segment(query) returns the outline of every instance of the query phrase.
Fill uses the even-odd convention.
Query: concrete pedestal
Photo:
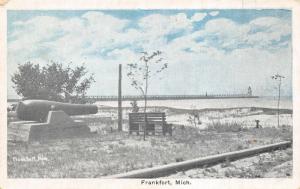
[[[46,123],[42,123],[31,121],[23,121],[13,122],[9,124],[8,129],[8,140],[21,141],[36,141],[54,139],[68,138],[77,137],[86,137],[91,135],[90,128],[84,123],[79,121],[75,121],[70,118],[65,112],[61,111],[49,111]]]

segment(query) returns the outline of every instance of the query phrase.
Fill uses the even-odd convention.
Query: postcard
[[[262,188],[299,188],[299,129],[300,77],[299,54],[300,6],[299,1],[183,1],[82,1],[78,0],[58,1],[11,0],[1,5],[1,119],[0,160],[1,170],[0,189],[29,188]]]

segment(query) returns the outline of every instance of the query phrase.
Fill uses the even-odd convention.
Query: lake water
[[[194,109],[217,108],[225,108],[248,107],[256,107],[273,108],[277,108],[277,98],[271,97],[261,97],[259,98],[247,98],[225,99],[204,99],[172,100],[154,100],[148,101],[148,106],[162,106],[183,109]],[[283,97],[280,102],[280,108],[285,109],[292,109],[293,107],[292,98]],[[98,101],[95,103],[99,106],[103,106],[118,107],[118,102],[116,101]],[[122,106],[125,107],[131,107],[130,102],[132,101],[123,101]],[[138,106],[143,108],[144,103],[143,101],[138,101]]]

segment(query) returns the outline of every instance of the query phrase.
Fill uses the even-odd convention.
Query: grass
[[[286,140],[292,139],[292,126],[284,126],[277,128],[268,127],[256,129],[254,128],[244,128],[236,122],[229,123],[213,122],[204,130],[193,127],[174,126],[173,136],[148,136],[144,142],[142,136],[130,135],[126,132],[117,132],[117,124],[116,120],[105,118],[98,116],[75,116],[74,119],[81,119],[90,126],[96,128],[97,134],[89,138],[79,138],[54,140],[30,143],[15,143],[8,140],[8,178],[96,178],[143,168],[152,167],[210,155],[239,150]],[[16,161],[17,158],[24,157],[36,157],[39,155],[48,160],[34,161]],[[230,161],[223,165],[230,167]],[[236,175],[233,173],[226,173],[229,175]]]
[[[167,164],[173,162],[177,162],[195,158],[237,150],[243,148],[248,148],[278,141],[285,140],[287,135],[275,129],[274,130],[260,129],[260,133],[254,129],[243,130],[239,135],[229,126],[230,130],[223,131],[222,134],[220,130],[206,131],[199,132],[196,128],[175,129],[173,137],[167,136],[148,136],[145,142],[141,136],[129,135],[124,132],[119,133],[115,132],[105,135],[96,135],[92,138],[83,138],[46,141],[43,143],[30,143],[25,149],[25,144],[8,142],[8,176],[11,178],[35,178],[39,177],[62,178],[91,178],[104,176],[144,168]],[[25,162],[19,162],[13,161],[14,157],[34,157],[38,154],[46,157],[49,161]]]
[[[262,178],[264,177],[266,173],[270,172],[270,170],[278,165],[282,164],[284,162],[292,160],[292,154],[290,154],[286,156],[284,156],[280,154],[282,152],[272,152],[268,153],[262,154],[258,156],[257,161],[253,161],[252,165],[249,167],[238,167],[234,165],[233,164],[234,169],[227,169],[225,172],[225,177],[230,177],[230,178],[234,177],[239,178]],[[288,152],[286,153],[290,153],[291,149],[288,149],[284,151]],[[287,177],[290,174],[286,174]]]
[[[243,128],[239,123],[233,122],[227,123],[229,122],[223,123],[219,122],[221,121],[217,121],[215,122],[209,123],[206,129],[208,131],[225,132],[239,132],[243,130],[245,130],[248,128]]]
[[[204,167],[196,169],[192,169],[185,172],[185,176],[191,178],[252,178],[275,177],[280,177],[284,178],[292,176],[292,167],[291,163],[292,157],[292,148],[287,149],[268,152],[247,158],[234,161],[227,160],[220,164],[214,165],[210,167]],[[171,175],[172,178],[179,177],[181,173],[181,171],[175,175]]]

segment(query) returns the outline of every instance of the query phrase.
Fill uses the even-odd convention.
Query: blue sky
[[[207,92],[212,94],[221,93],[244,93],[249,85],[253,88],[254,94],[267,96],[275,94],[274,83],[269,77],[277,72],[286,76],[283,85],[283,95],[292,95],[291,10],[269,9],[257,10],[246,9],[242,10],[118,10],[34,11],[8,11],[8,98],[17,97],[10,81],[10,75],[16,71],[17,64],[21,64],[29,61],[41,64],[46,64],[52,61],[62,62],[67,64],[71,62],[74,66],[84,63],[90,71],[96,74],[96,81],[87,94],[104,95],[117,95],[117,70],[118,64],[124,64],[124,70],[126,74],[126,64],[138,61],[141,51],[151,52],[157,50],[161,50],[165,61],[169,64],[169,68],[161,75],[161,79],[156,78],[152,81],[155,85],[150,86],[149,94],[203,94]],[[124,77],[123,90],[125,94],[138,94],[136,90],[130,86],[128,78]]]

